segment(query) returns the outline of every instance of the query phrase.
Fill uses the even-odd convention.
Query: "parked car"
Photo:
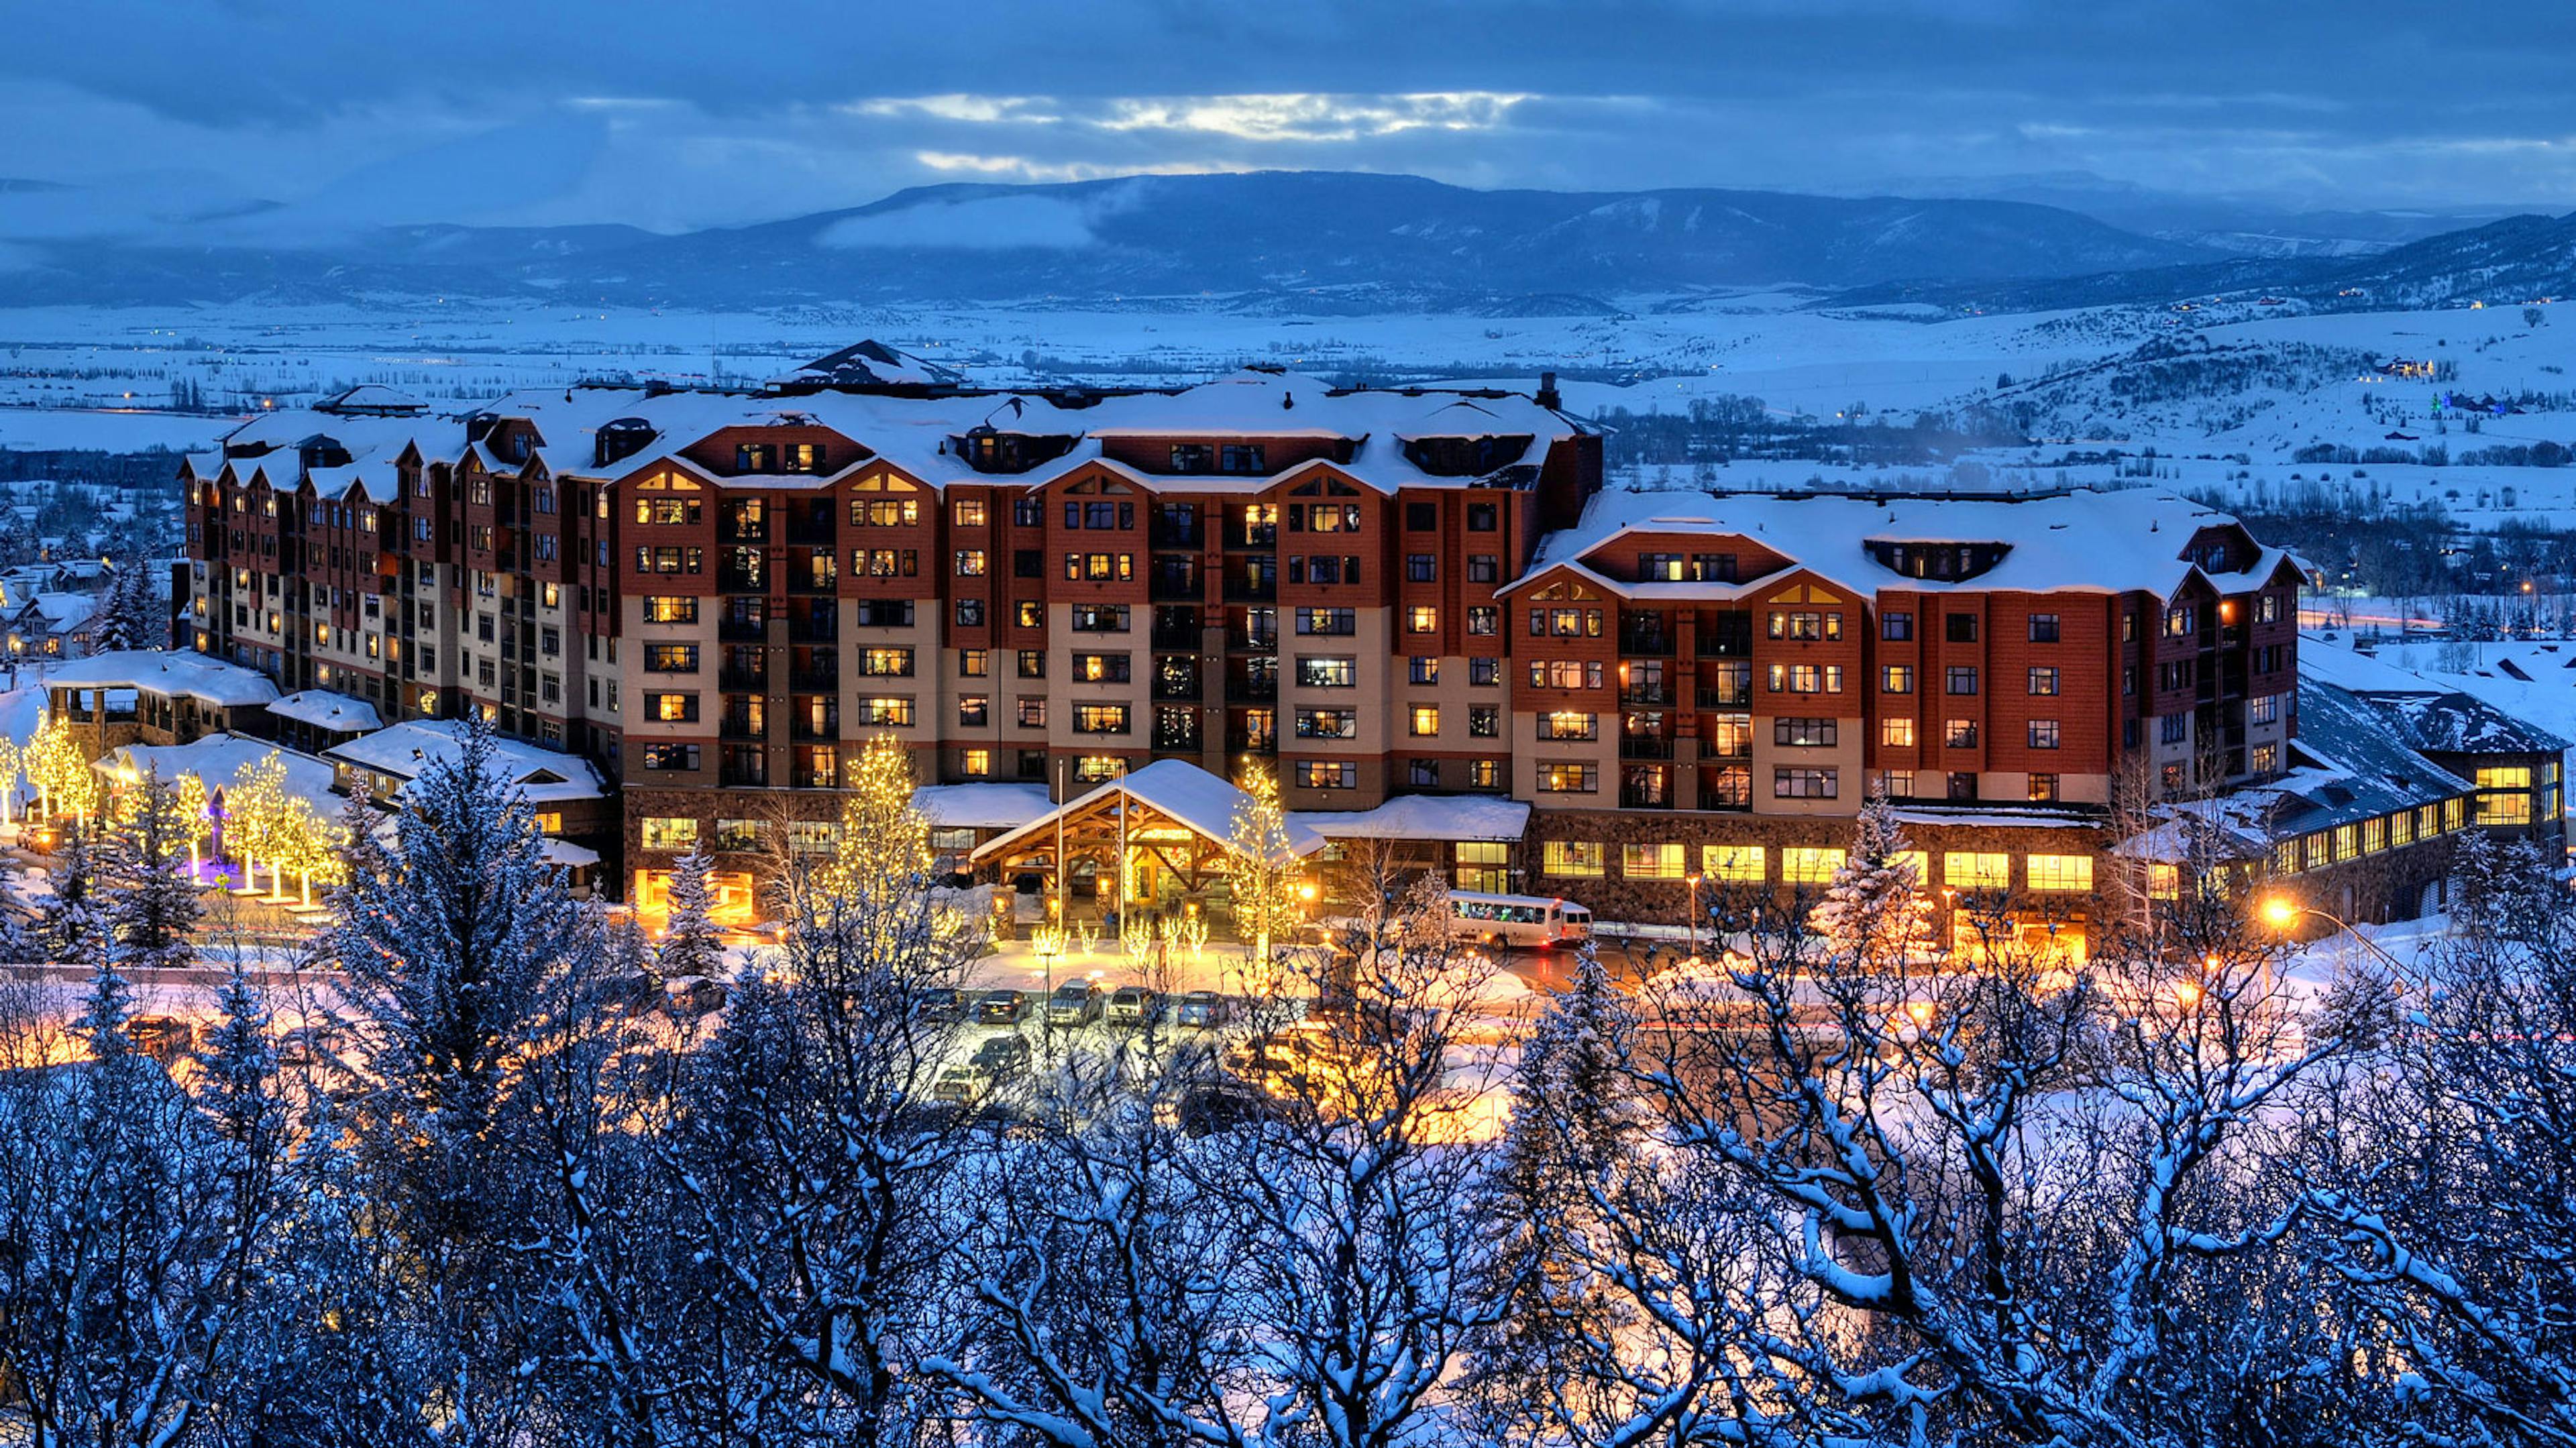
[[[1027,998],[1017,990],[997,989],[986,992],[977,1005],[976,1018],[982,1024],[1016,1024],[1026,1019],[1030,1009]]]
[[[1099,1019],[1102,1013],[1104,993],[1096,983],[1085,980],[1067,983],[1057,986],[1049,999],[1046,1019],[1049,1025],[1070,1027],[1088,1024]]]
[[[1026,1069],[1029,1063],[1031,1054],[1027,1040],[1016,1034],[989,1038],[981,1044],[971,1057],[968,1064],[993,1076],[999,1076]]]
[[[1231,1020],[1231,1002],[1216,991],[1196,990],[1183,995],[1177,1010],[1176,1021],[1180,1027],[1206,1029],[1225,1025]]]
[[[173,1064],[190,1053],[194,1039],[194,1029],[182,1018],[164,1015],[138,1015],[129,1022],[128,1033],[138,1049],[145,1055],[165,1065]]]
[[[992,1090],[993,1080],[991,1074],[970,1063],[947,1067],[934,1082],[931,1094],[935,1102],[971,1109],[981,1105]]]
[[[1159,1018],[1161,999],[1154,991],[1139,985],[1119,986],[1110,998],[1106,1010],[1107,1023],[1116,1027],[1136,1028]]]
[[[1323,1105],[1345,1098],[1364,1063],[1330,1033],[1310,1025],[1294,1026],[1238,1041],[1226,1050],[1222,1064],[1229,1074],[1276,1097],[1306,1099]]]
[[[962,988],[928,988],[921,992],[917,1004],[918,1019],[933,1023],[954,1023],[964,1020],[971,1002],[970,993]]]

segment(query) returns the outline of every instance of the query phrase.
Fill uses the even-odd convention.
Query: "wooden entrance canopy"
[[[1170,873],[1185,893],[1200,893],[1223,874],[1237,814],[1250,797],[1228,781],[1184,761],[1160,760],[1122,778],[1104,783],[1014,830],[978,846],[969,857],[974,864],[1026,865],[1041,868],[1054,884],[1060,867],[1088,859],[1117,879],[1122,848],[1132,860],[1151,860]],[[1325,841],[1313,831],[1292,823],[1286,830],[1291,854],[1301,858],[1322,850]]]

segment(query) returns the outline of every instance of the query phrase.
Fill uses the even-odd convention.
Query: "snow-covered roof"
[[[2205,846],[2242,859],[2263,856],[2282,840],[2446,800],[2470,792],[2471,785],[2413,749],[2384,705],[2314,679],[2302,677],[2298,693],[2299,733],[2290,743],[2291,767],[2278,776],[2206,799],[2160,806],[2163,822],[2121,843],[2119,853],[2135,858],[2169,860],[2186,858],[2194,846]]]
[[[1182,760],[1164,759],[1099,786],[1005,834],[976,848],[973,859],[998,855],[1049,828],[1058,814],[1078,813],[1098,801],[1115,797],[1141,804],[1220,844],[1230,841],[1237,812],[1249,802],[1249,796],[1232,783]],[[1291,851],[1301,857],[1323,849],[1323,837],[1291,818],[1285,829]]]
[[[1267,487],[1321,466],[1383,492],[1402,486],[1463,488],[1480,480],[1424,472],[1407,453],[1405,437],[1482,435],[1532,438],[1534,447],[1519,466],[1525,473],[1550,441],[1587,432],[1585,425],[1522,394],[1478,395],[1468,407],[1459,391],[1422,388],[1338,391],[1320,377],[1247,370],[1184,389],[1063,401],[1050,394],[950,393],[665,391],[610,386],[523,390],[494,398],[474,414],[529,420],[539,439],[531,459],[553,475],[617,479],[667,461],[700,440],[727,428],[819,425],[858,444],[826,460],[832,471],[817,475],[761,474],[744,482],[765,488],[827,485],[853,467],[888,464],[936,488],[957,481],[1041,485],[1088,467],[1103,467],[1144,485],[1201,491]],[[394,497],[396,460],[413,445],[425,459],[454,461],[472,453],[490,470],[511,474],[524,466],[466,438],[467,414],[359,415],[296,409],[257,413],[228,436],[223,455],[190,455],[189,473],[292,488],[305,479],[303,444],[326,437],[350,458],[309,470],[316,490],[337,497],[355,484],[377,502]],[[1193,475],[1168,479],[1105,459],[1102,440],[1228,437],[1336,440],[1348,462],[1282,464],[1266,477]],[[1022,473],[1001,475],[976,472],[952,442],[981,426],[1008,433],[1071,439],[1071,449]],[[600,429],[630,419],[652,428],[650,441],[603,467],[597,462]],[[777,380],[782,387],[812,380],[800,372]]]
[[[601,862],[601,856],[596,850],[548,836],[544,844],[543,855],[549,862],[569,868],[593,867]]]
[[[326,819],[336,818],[347,802],[332,792],[336,772],[327,761],[265,741],[219,731],[183,745],[157,746],[135,744],[119,747],[93,766],[103,773],[119,773],[129,768],[138,775],[157,768],[163,779],[174,781],[184,775],[196,775],[211,790],[236,788],[244,774],[272,754],[279,756],[284,768],[286,794],[302,799],[316,814]]]
[[[2366,700],[2409,747],[2421,752],[2469,754],[2545,754],[2569,749],[2570,741],[2526,719],[2519,718],[2475,696],[2375,657],[2317,642],[2303,641],[2299,653],[2300,676]]]
[[[279,696],[274,683],[258,672],[192,650],[111,650],[52,668],[46,677],[47,687],[132,688],[161,695],[192,697],[221,708],[272,704]]]
[[[2145,592],[2167,599],[2195,576],[2208,578],[2223,593],[2257,588],[2295,559],[2279,548],[2259,547],[2240,569],[2212,574],[2184,555],[2196,532],[2238,523],[2234,517],[2170,493],[2145,488],[2108,491],[2082,489],[2018,498],[1811,496],[1612,489],[1591,498],[1576,526],[1549,535],[1527,571],[1506,592],[1561,567],[1618,596],[1641,600],[1727,601],[1769,588],[1780,573],[1736,583],[1623,580],[1589,561],[1610,543],[1634,535],[1674,539],[1684,548],[1738,536],[1866,596],[1883,588],[1922,592]],[[1900,572],[1873,555],[1871,544],[1920,546],[1998,544],[2005,550],[1993,566],[1970,577],[1948,580]]]
[[[915,790],[912,803],[935,828],[1011,829],[1046,815],[1050,807],[1049,793],[1044,785],[1017,783],[967,783],[923,786]]]
[[[1533,807],[1511,799],[1481,796],[1397,795],[1375,809],[1364,811],[1305,811],[1292,813],[1289,820],[1328,839],[1375,839],[1421,841],[1519,841],[1525,832]]]
[[[269,704],[268,711],[271,715],[339,732],[371,732],[383,727],[375,708],[362,700],[328,690],[310,689],[288,695]]]
[[[48,591],[34,594],[29,601],[29,611],[57,631],[75,630],[97,614],[100,600],[92,594],[79,592]]]
[[[464,721],[408,721],[335,745],[324,751],[322,756],[409,783],[434,766],[460,756],[463,736],[469,726]],[[496,736],[492,739],[494,758],[530,804],[547,804],[604,798],[599,776],[587,760]]]

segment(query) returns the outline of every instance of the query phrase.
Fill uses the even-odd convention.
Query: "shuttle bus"
[[[1452,890],[1448,895],[1462,931],[1484,942],[1519,948],[1552,948],[1578,945],[1592,936],[1592,917],[1588,909],[1565,899]]]

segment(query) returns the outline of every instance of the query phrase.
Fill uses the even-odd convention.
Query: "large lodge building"
[[[869,735],[906,739],[926,781],[1037,786],[1058,803],[1167,759],[1225,777],[1247,756],[1274,763],[1291,809],[1355,820],[1407,795],[1527,806],[1521,839],[1430,840],[1459,884],[1576,897],[1610,920],[1679,921],[1688,877],[1761,891],[1813,886],[1831,873],[1865,796],[1898,801],[1936,887],[2058,899],[2080,921],[2121,790],[2180,800],[2290,775],[2300,716],[2295,562],[2223,514],[2156,490],[1985,499],[1603,492],[1601,439],[1553,396],[1442,388],[1350,389],[1257,369],[1175,392],[990,394],[888,370],[895,357],[866,343],[753,393],[585,387],[513,394],[459,418],[370,387],[307,410],[261,414],[185,468],[193,647],[299,690],[363,700],[388,723],[482,713],[511,738],[585,757],[622,790],[622,893],[651,908],[674,856],[703,843],[746,883],[762,832],[836,819],[844,770]]]

